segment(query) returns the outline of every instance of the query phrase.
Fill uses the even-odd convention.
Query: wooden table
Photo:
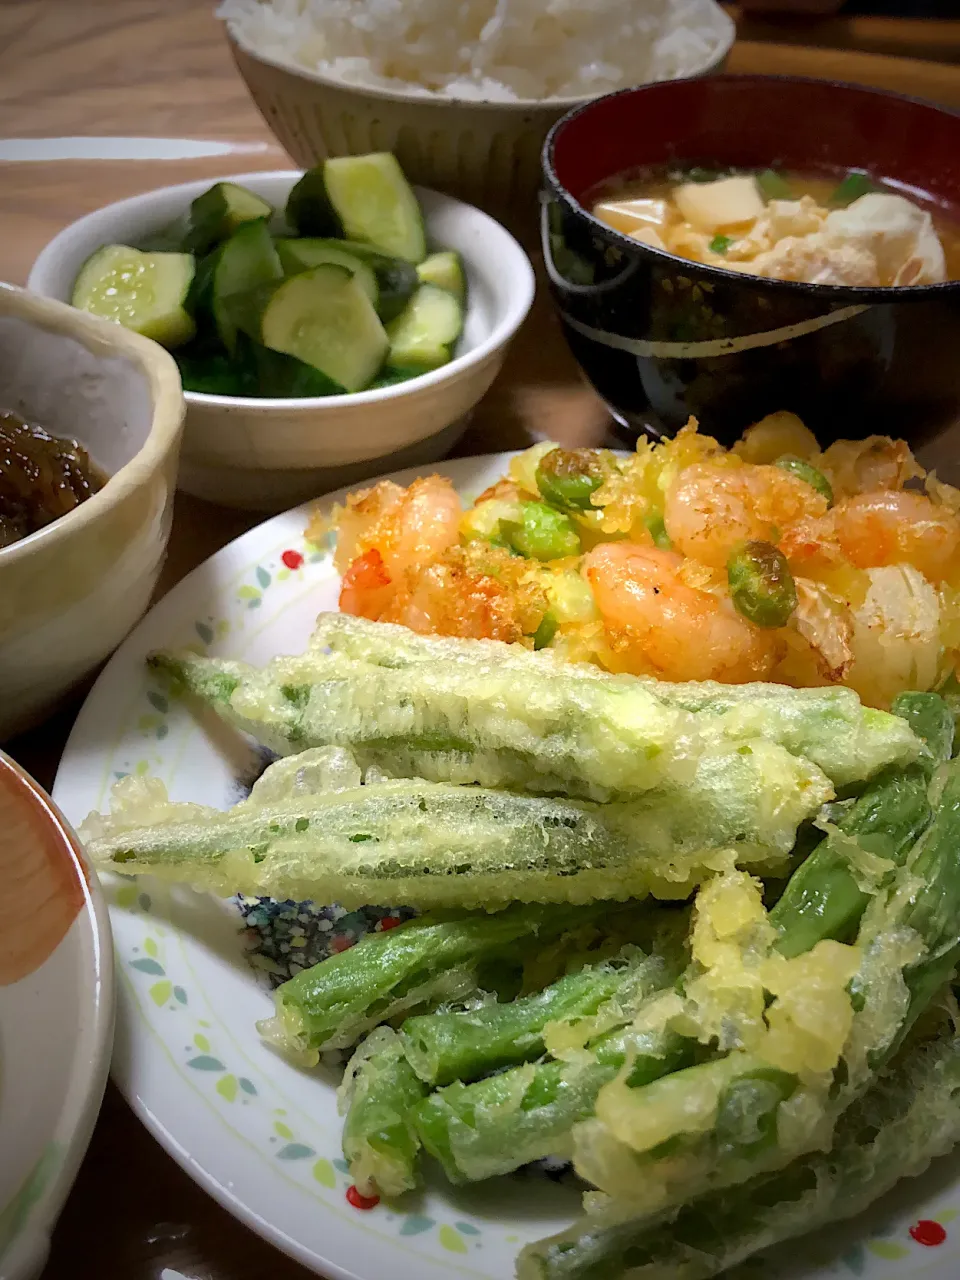
[[[187,159],[0,161],[0,279],[22,284],[40,247],[68,221],[112,200],[173,181],[289,165],[244,91],[210,11],[212,0],[2,0],[0,14],[0,128],[5,138],[59,139],[67,135],[205,139],[237,148],[234,152]],[[294,1280],[307,1274],[235,1221],[201,1191],[155,1143],[111,1086],[91,1147],[54,1239],[46,1280],[155,1280],[167,1266],[195,1280]],[[730,70],[829,76],[925,96],[960,109],[960,23],[833,18],[820,24],[752,19],[733,52]],[[525,445],[537,433],[567,442],[601,442],[607,433],[607,418],[592,393],[583,385],[545,306],[536,313],[515,345],[504,374],[480,407],[460,451],[474,453]],[[258,519],[180,497],[161,591]],[[13,744],[13,754],[49,788],[76,708]]]

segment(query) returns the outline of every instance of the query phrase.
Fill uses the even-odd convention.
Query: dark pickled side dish
[[[38,425],[26,422],[10,410],[0,410],[0,548],[10,545],[66,514],[102,488],[107,479],[92,462],[86,450],[75,440],[54,436]]]

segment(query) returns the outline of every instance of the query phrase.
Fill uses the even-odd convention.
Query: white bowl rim
[[[429,188],[413,186],[418,195],[425,195],[451,210],[469,211],[486,222],[491,232],[502,237],[503,247],[513,260],[504,269],[510,273],[512,293],[508,307],[488,336],[474,348],[460,355],[441,367],[388,387],[330,396],[285,398],[243,397],[184,391],[183,396],[187,405],[231,407],[264,412],[282,409],[287,412],[310,411],[382,404],[445,382],[479,364],[509,341],[528,314],[535,296],[535,275],[528,256],[517,240],[500,222],[475,206]],[[292,184],[304,173],[304,169],[289,169],[257,171],[199,180],[154,189],[101,207],[64,227],[40,252],[31,269],[27,287],[33,287],[36,275],[58,257],[63,238],[96,223],[107,212],[122,214],[156,197],[184,192],[184,199],[219,182],[250,183],[251,179],[265,180],[290,179]]]
[[[0,281],[0,315],[11,315],[35,327],[78,341],[94,354],[109,357],[125,357],[137,366],[147,382],[152,410],[150,427],[142,445],[129,461],[109,476],[101,489],[68,512],[21,539],[0,548],[0,566],[27,555],[39,545],[68,535],[89,523],[156,472],[181,430],[184,412],[179,373],[171,356],[156,344],[131,331],[78,310],[57,299],[34,293]]]
[[[507,100],[456,98],[429,91],[405,91],[344,80],[288,62],[256,50],[237,33],[232,19],[223,19],[230,42],[252,59],[305,80],[331,88],[389,102],[418,103],[446,108],[477,109],[494,112],[523,110],[566,111],[602,95],[594,93],[562,97],[518,98]],[[678,77],[665,77],[669,80],[697,78],[721,66],[729,54],[736,38],[736,24],[727,12],[715,4],[715,19],[726,30],[712,53],[695,68]],[[620,87],[626,89],[652,82],[643,81]]]
[[[55,1174],[30,1210],[24,1237],[47,1239],[58,1218],[79,1171],[98,1119],[111,1061],[115,1020],[115,965],[112,928],[104,893],[98,876],[86,860],[80,839],[55,802],[25,769],[0,748],[0,769],[10,774],[19,788],[32,794],[39,803],[73,862],[84,900],[80,915],[86,917],[91,937],[94,962],[92,977],[92,1008],[89,1012],[89,1042],[93,1048],[89,1058],[75,1065],[74,1073],[82,1076],[82,1087],[78,1095],[78,1111],[66,1113],[66,1098],[61,1098],[52,1120],[51,1135],[66,1124],[69,1132],[63,1136],[63,1158]]]

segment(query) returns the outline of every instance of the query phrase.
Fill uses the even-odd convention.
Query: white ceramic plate
[[[114,1074],[125,1095],[157,1138],[196,1180],[248,1225],[303,1262],[328,1276],[372,1280],[396,1276],[430,1280],[454,1276],[510,1280],[518,1247],[562,1228],[579,1203],[573,1189],[527,1175],[463,1190],[451,1189],[438,1179],[421,1195],[362,1211],[350,1204],[332,1077],[298,1071],[261,1044],[254,1025],[273,1005],[244,958],[238,915],[229,905],[189,891],[130,881],[109,888],[120,978]],[[150,679],[143,659],[153,649],[194,644],[211,654],[262,663],[277,653],[303,649],[318,611],[335,608],[339,583],[328,555],[304,542],[307,507],[271,519],[225,548],[180,583],[141,623],[103,672],[76,722],[53,793],[69,818],[78,823],[90,809],[106,807],[111,782],[126,772],[150,773],[163,779],[174,798],[228,807],[251,779],[256,763],[224,728],[197,722]],[[960,1252],[960,1163],[938,1165],[926,1178],[905,1184],[866,1219],[795,1246],[745,1273],[769,1280],[861,1276],[869,1280],[956,1280]],[[450,462],[439,468],[470,499],[501,475],[509,454]],[[405,484],[419,472],[408,471],[390,478]]]

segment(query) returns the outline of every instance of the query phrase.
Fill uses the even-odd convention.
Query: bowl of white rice
[[[714,0],[222,0],[218,13],[224,21],[239,70],[268,125],[296,162],[308,168],[327,156],[393,150],[410,179],[500,210],[531,200],[539,185],[541,145],[550,127],[569,109],[591,98],[627,86],[702,75],[722,69],[736,34],[733,22]]]

